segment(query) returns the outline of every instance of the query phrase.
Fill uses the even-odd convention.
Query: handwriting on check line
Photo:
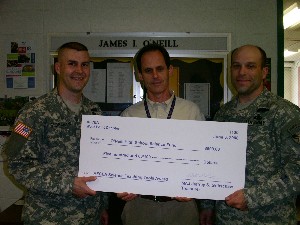
[[[197,159],[177,158],[174,159],[170,157],[161,157],[153,156],[149,154],[141,154],[133,153],[135,154],[123,153],[117,153],[105,151],[105,152],[102,153],[102,158],[112,158],[119,159],[136,160],[145,161],[143,162],[150,161],[159,163],[162,162],[173,163],[190,164],[195,163],[195,165],[200,165],[200,163],[210,165],[218,165],[218,163],[217,161],[205,159],[201,160]]]
[[[154,148],[169,149],[183,151],[181,150],[186,150],[188,149],[179,148],[178,149],[176,144],[165,142],[167,143],[161,143],[157,141],[148,141],[134,140],[118,139],[112,138],[114,139],[107,140],[103,138],[95,137],[90,137],[90,143],[93,144],[99,144],[114,145],[118,145],[124,147],[130,146],[138,148],[139,147],[148,147],[153,149]],[[204,149],[206,151],[217,151],[217,152],[221,151],[221,148],[217,146],[205,146]],[[191,151],[201,151],[201,149],[191,149]]]
[[[188,191],[201,191],[206,188],[214,188],[231,189],[235,187],[230,182],[215,180],[211,181],[207,180],[196,180],[186,179],[183,181],[179,181],[181,184],[181,190]],[[157,182],[161,183],[170,181],[168,177],[164,177],[140,175],[132,174],[134,175],[128,174],[120,174],[108,172],[103,172],[99,171],[97,172],[93,172],[93,175],[99,177],[103,178],[116,179],[123,179],[140,181],[151,182]]]

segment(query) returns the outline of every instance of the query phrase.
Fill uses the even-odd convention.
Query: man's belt
[[[150,200],[157,202],[165,202],[174,200],[173,198],[164,196],[160,196],[146,195],[142,195],[139,197]]]

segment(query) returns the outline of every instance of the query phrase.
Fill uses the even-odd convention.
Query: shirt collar
[[[163,102],[160,103],[152,101],[149,99],[147,93],[146,95],[146,99],[148,103],[152,106],[156,104],[161,104],[166,106],[170,106],[175,95],[173,91],[171,91],[171,97],[167,100]]]

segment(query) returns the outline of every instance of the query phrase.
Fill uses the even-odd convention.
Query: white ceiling
[[[287,49],[291,51],[298,51],[299,48],[300,50],[300,24],[297,25],[297,26],[290,28],[285,29],[284,32],[284,49]],[[300,6],[300,0],[283,0],[283,10],[287,9],[289,7],[294,3],[297,3],[299,8]],[[300,52],[296,54],[285,58],[285,62],[288,61],[292,62],[295,61],[300,61]]]

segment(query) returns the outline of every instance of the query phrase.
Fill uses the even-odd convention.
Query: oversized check
[[[97,180],[87,183],[89,187],[96,191],[113,192],[126,192],[138,194],[176,197],[188,197],[200,199],[210,199],[221,200],[235,191],[244,187],[245,177],[247,134],[247,124],[240,123],[164,119],[123,117],[113,116],[84,115],[82,119],[79,166],[79,176],[98,176]]]

